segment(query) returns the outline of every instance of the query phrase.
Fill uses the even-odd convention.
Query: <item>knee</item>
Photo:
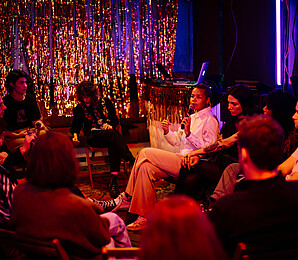
[[[106,212],[108,213],[104,213],[100,216],[107,218],[109,220],[110,224],[110,226],[111,228],[116,227],[118,231],[119,230],[122,230],[126,228],[126,226],[123,220],[115,213],[111,212]]]
[[[138,158],[140,159],[146,157],[147,151],[147,150],[151,148],[143,148],[138,154]]]

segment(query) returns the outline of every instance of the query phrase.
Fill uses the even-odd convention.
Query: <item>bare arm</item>
[[[6,129],[5,133],[5,137],[21,138],[26,136],[27,132],[27,130],[23,130],[17,133],[18,132],[8,131]]]
[[[190,167],[197,163],[200,159],[200,157],[201,157],[208,154],[214,153],[219,151],[230,147],[237,142],[237,139],[238,133],[235,133],[235,134],[229,137],[224,139],[220,139],[216,140],[216,142],[209,146],[191,152],[182,157],[181,161],[182,165],[186,167],[186,166]],[[192,158],[195,157],[197,158]]]
[[[285,176],[290,173],[291,173],[292,170],[294,166],[297,159],[295,157],[291,156],[281,164],[278,167],[278,171],[280,171],[281,172],[283,176]]]

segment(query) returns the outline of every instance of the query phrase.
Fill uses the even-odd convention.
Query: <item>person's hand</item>
[[[297,181],[298,179],[298,172],[293,172],[293,173],[286,175],[286,181]]]
[[[195,165],[200,159],[198,156],[192,155],[192,151],[191,153],[185,155],[181,158],[181,162],[182,166],[186,168],[187,167],[189,169]]]
[[[28,130],[23,130],[19,132],[16,136],[17,137],[25,137],[27,134]],[[30,130],[29,128],[29,131],[34,132],[34,129]]]
[[[106,123],[103,124],[101,129],[104,130],[110,129],[114,128],[110,125]]]
[[[161,122],[161,126],[163,130],[165,135],[169,133],[169,127],[171,124],[168,118],[166,119],[165,119]]]
[[[190,133],[190,125],[191,121],[190,117],[184,117],[181,123],[181,125],[184,125],[184,131],[186,136],[188,137]]]
[[[79,142],[78,137],[76,133],[75,132],[73,137],[72,140],[75,146],[76,144],[76,146],[79,145],[80,141]]]
[[[0,164],[2,165],[8,155],[6,152],[1,152],[0,155]]]
[[[34,142],[37,137],[35,133],[32,132],[32,133],[27,134],[25,137],[23,146],[20,147],[20,150],[23,156],[27,151],[29,151],[30,150],[32,142]]]
[[[199,162],[200,158],[199,156],[192,156],[191,158],[190,156],[188,167],[189,171],[191,167],[192,167]]]

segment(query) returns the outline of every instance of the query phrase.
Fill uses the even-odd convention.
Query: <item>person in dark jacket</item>
[[[83,81],[78,85],[77,92],[77,96],[79,103],[74,109],[73,113],[74,117],[71,127],[71,132],[73,135],[73,142],[77,145],[79,141],[78,137],[82,127],[88,145],[92,147],[108,147],[109,158],[111,175],[112,175],[109,191],[111,197],[116,198],[120,193],[117,184],[117,177],[120,170],[120,157],[124,158],[125,161],[130,162],[132,166],[135,160],[135,159],[122,137],[117,130],[117,126],[119,125],[119,120],[112,102],[107,98],[99,97],[98,90],[96,86],[91,81]]]

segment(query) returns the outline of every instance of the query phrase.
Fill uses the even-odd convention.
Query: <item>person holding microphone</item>
[[[107,201],[99,201],[100,205],[106,209],[114,211],[120,208],[129,208],[129,212],[139,215],[136,221],[127,226],[127,230],[139,230],[144,228],[148,213],[153,207],[156,202],[156,196],[154,186],[154,182],[163,178],[172,177],[177,179],[181,166],[181,158],[186,154],[197,149],[206,147],[215,142],[219,135],[219,129],[218,120],[211,111],[210,104],[211,92],[208,86],[202,83],[195,86],[191,94],[190,102],[193,106],[195,113],[189,116],[184,117],[181,124],[184,125],[184,129],[179,128],[177,132],[173,132],[169,129],[171,124],[168,119],[162,120],[162,128],[166,139],[172,146],[180,146],[180,152],[176,153],[154,148],[145,148],[141,150],[137,157],[133,167],[131,173],[125,192],[121,193],[115,200]]]

